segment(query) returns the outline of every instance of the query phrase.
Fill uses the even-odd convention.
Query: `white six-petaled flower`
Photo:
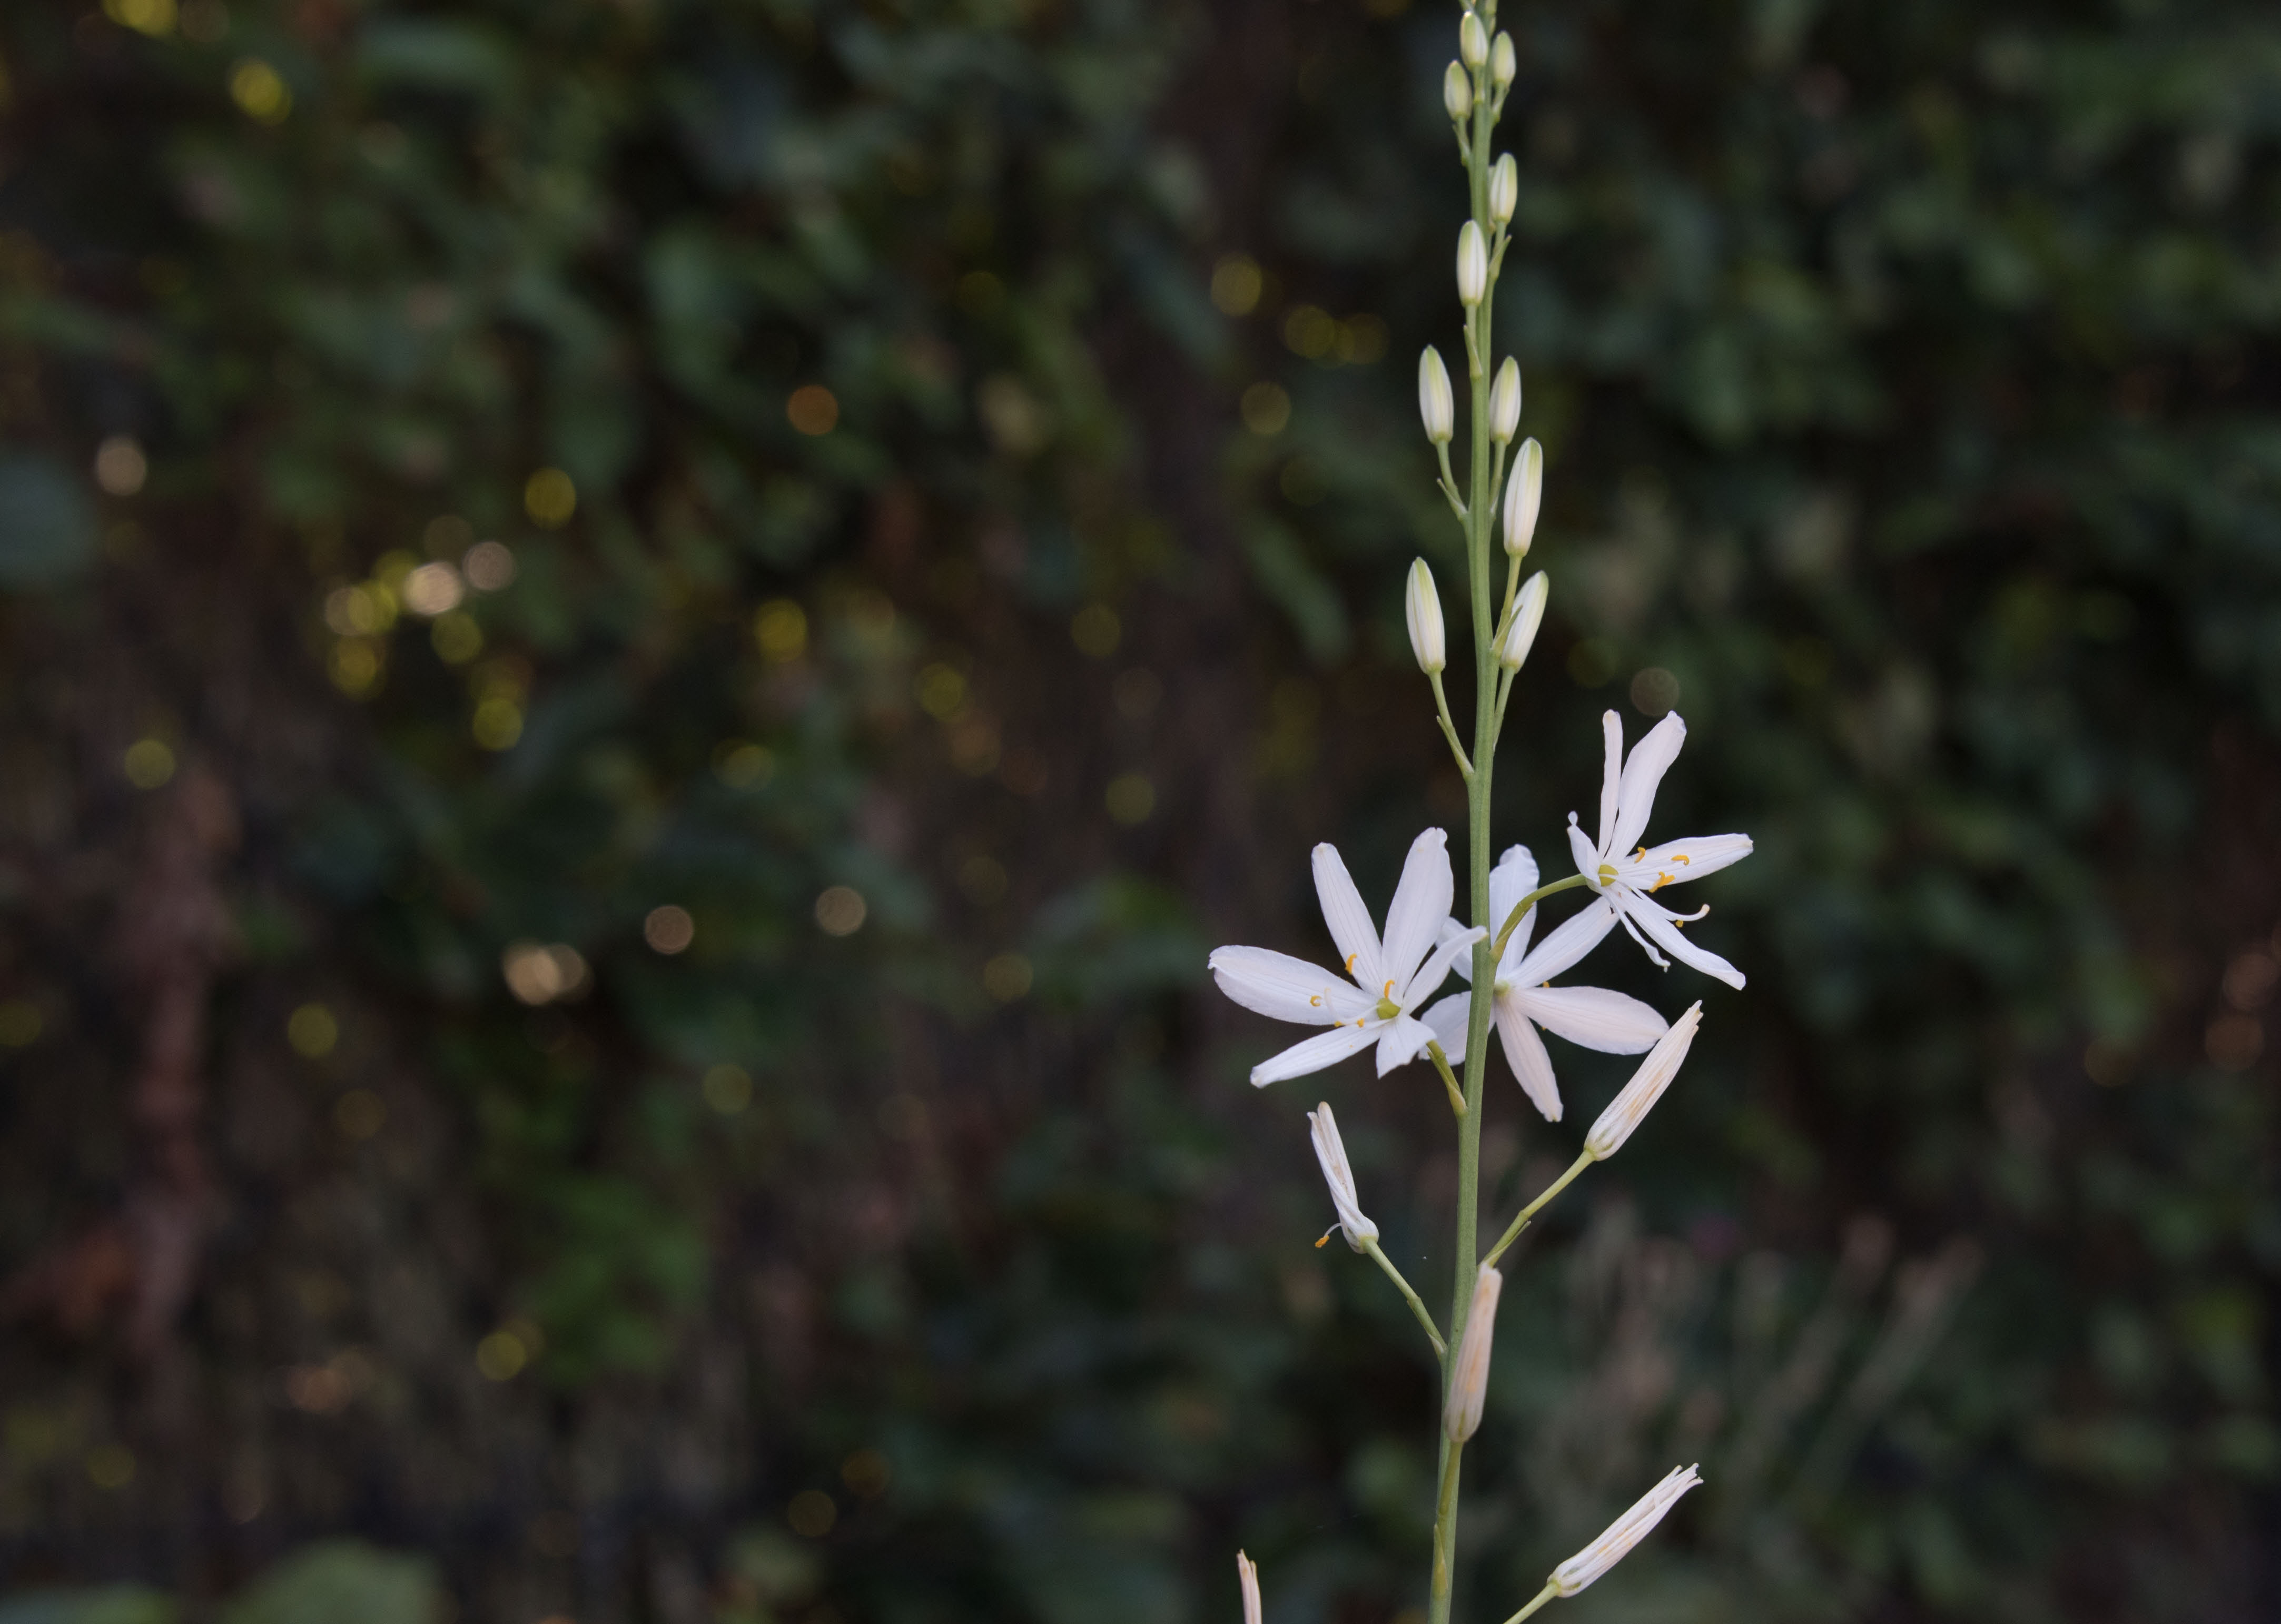
[[[1308,1116],[1313,1146],[1332,1196],[1338,1221],[1333,1229],[1342,1233],[1351,1250],[1363,1251],[1365,1241],[1374,1241],[1380,1233],[1377,1226],[1360,1210],[1357,1188],[1330,1105],[1326,1102]]]
[[[1749,835],[1736,833],[1670,841],[1656,847],[1635,847],[1646,828],[1658,786],[1684,743],[1686,727],[1676,711],[1666,715],[1624,757],[1620,717],[1612,709],[1604,715],[1605,758],[1597,844],[1589,842],[1572,812],[1567,833],[1578,870],[1595,893],[1612,906],[1620,922],[1659,967],[1669,968],[1664,952],[1741,990],[1746,983],[1743,972],[1721,957],[1684,940],[1679,925],[1704,917],[1708,907],[1691,915],[1674,915],[1651,899],[1665,885],[1701,878],[1739,861],[1753,849]]]
[[[1554,987],[1549,982],[1584,957],[1615,925],[1614,909],[1605,899],[1597,899],[1550,932],[1530,952],[1528,945],[1537,910],[1533,906],[1512,932],[1493,979],[1492,1012],[1508,1063],[1526,1094],[1548,1121],[1560,1121],[1564,1109],[1549,1056],[1536,1030],[1540,1025],[1581,1047],[1612,1054],[1638,1054],[1651,1048],[1667,1028],[1654,1009],[1626,994],[1591,986]],[[1538,869],[1527,848],[1515,845],[1505,852],[1489,877],[1490,917],[1499,924],[1538,885]],[[1434,1032],[1453,1064],[1465,1055],[1471,994],[1461,992],[1434,1003],[1421,1017]],[[1471,980],[1470,955],[1456,960],[1458,973]]]
[[[1318,898],[1349,981],[1288,955],[1255,947],[1223,947],[1212,952],[1208,963],[1223,992],[1244,1007],[1283,1021],[1331,1026],[1333,1031],[1304,1040],[1251,1069],[1250,1081],[1259,1087],[1323,1069],[1375,1043],[1380,1076],[1419,1056],[1435,1033],[1411,1013],[1445,981],[1453,960],[1487,932],[1480,927],[1442,934],[1455,893],[1444,831],[1431,828],[1414,840],[1388,911],[1383,942],[1337,851],[1326,843],[1313,848],[1313,865]]]
[[[1584,1549],[1556,1568],[1548,1581],[1560,1597],[1573,1597],[1597,1581],[1640,1543],[1683,1495],[1701,1482],[1695,1465],[1674,1469]]]

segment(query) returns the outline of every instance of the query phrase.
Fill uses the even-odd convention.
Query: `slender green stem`
[[[1531,1218],[1566,1187],[1596,1159],[1588,1152],[1584,1153],[1551,1185],[1520,1211],[1484,1259],[1485,1263],[1493,1265],[1518,1238]]]
[[[1501,960],[1504,947],[1519,922],[1535,904],[1550,895],[1584,885],[1589,883],[1587,877],[1580,873],[1537,889],[1525,895],[1511,911],[1494,939],[1490,960],[1493,963]]]
[[[1491,785],[1496,739],[1496,665],[1492,620],[1488,350],[1492,344],[1494,278],[1481,302],[1467,313],[1466,337],[1471,389],[1469,483],[1465,515],[1467,578],[1473,622],[1476,694],[1472,777],[1468,779],[1469,917],[1485,929],[1492,925],[1489,900]],[[1478,1247],[1480,1143],[1488,1051],[1489,998],[1478,995],[1470,1001],[1464,1090],[1466,1112],[1458,1122],[1458,1173],[1449,1347],[1457,1347],[1472,1305]],[[1429,1624],[1450,1624],[1461,1447],[1445,1439],[1441,1492],[1436,1510]],[[1488,206],[1488,154],[1494,120],[1486,68],[1475,68],[1471,134],[1465,143],[1472,219],[1485,231],[1490,227]],[[1495,962],[1486,936],[1473,945],[1473,986],[1488,988]],[[1481,21],[1494,36],[1496,0],[1480,0]],[[1449,1383],[1450,1355],[1444,1355],[1444,1388]]]
[[[1422,1301],[1372,1238],[1364,1241],[1363,1249],[1379,1266],[1399,1290],[1433,1345],[1437,1358],[1446,1356],[1446,1344]]]
[[[1465,503],[1458,494],[1448,443],[1444,441],[1438,444],[1436,447],[1441,471],[1441,487],[1450,504],[1453,512],[1462,527],[1470,527],[1469,515]]]
[[[1450,1442],[1445,1451],[1437,1500],[1431,1597],[1432,1618],[1440,1620],[1448,1620],[1454,1573],[1456,1518],[1463,1443]]]
[[[1448,1092],[1454,1116],[1461,1119],[1469,1113],[1465,1097],[1452,1071],[1444,1051],[1438,1041],[1428,1041],[1427,1051]]]
[[[1429,673],[1429,679],[1436,701],[1438,719],[1463,777],[1470,782],[1474,775],[1473,766],[1464,749],[1450,716],[1441,673]]]
[[[1519,1624],[1558,1596],[1558,1588],[1549,1581],[1537,1596],[1505,1621],[1505,1624]]]

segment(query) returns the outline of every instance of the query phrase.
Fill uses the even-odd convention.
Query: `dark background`
[[[1436,89],[1458,12],[1435,0],[19,0],[0,34],[0,1590],[6,1620],[416,1620],[735,1624],[1164,1624],[1234,1618],[1233,1549],[1260,1559],[1275,1624],[1418,1620],[1430,1509],[1432,1373],[1383,1281],[1337,1246],[1300,1112],[1332,1099],[1390,1249],[1441,1298],[1455,1162],[1432,1073],[1341,1070],[1255,1094],[1244,1070],[1292,1034],[1226,1005],[1202,974],[1218,941],[1322,953],[1304,853],[1334,839],[1379,908],[1411,836],[1464,810],[1399,626],[1400,570],[1420,550],[1459,580],[1414,409],[1411,357],[1457,340],[1449,261],[1463,192]],[[2277,1616],[2272,996],[2281,834],[2281,20],[2249,3],[1507,1],[1522,70],[1504,134],[1524,178],[1499,318],[1546,449],[1550,617],[1513,704],[1495,831],[1563,868],[1561,824],[1597,789],[1598,713],[1689,719],[1656,828],[1753,832],[1758,855],[1699,889],[1747,994],[1604,947],[1591,977],[1707,1016],[1695,1060],[1644,1130],[1516,1253],[1488,1427],[1470,1456],[1461,1612],[1491,1620],[1675,1459],[1709,1481],[1578,1620],[2250,1620]],[[1571,1120],[1543,1125],[1496,1071],[1485,1147],[1501,1213],[1562,1166],[1623,1066],[1557,1046]]]

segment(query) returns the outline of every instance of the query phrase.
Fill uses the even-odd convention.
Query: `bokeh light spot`
[[[830,1534],[837,1520],[838,1513],[836,1504],[829,1495],[816,1489],[809,1489],[794,1496],[787,1506],[786,1520],[794,1532],[807,1538],[820,1539]]]
[[[1265,282],[1259,263],[1248,254],[1237,252],[1224,255],[1215,266],[1210,281],[1210,297],[1216,307],[1230,317],[1248,316],[1259,304]]]
[[[544,529],[558,529],[568,523],[576,512],[579,496],[569,475],[562,469],[550,467],[539,469],[530,476],[523,493],[525,511],[533,522]]]
[[[434,561],[415,568],[405,577],[402,597],[406,607],[414,614],[427,618],[435,618],[458,607],[466,594],[465,584],[458,569],[448,562]]]
[[[868,916],[868,904],[860,893],[847,885],[832,885],[820,893],[815,905],[815,916],[819,925],[827,934],[836,937],[847,937],[861,929]]]
[[[27,999],[18,998],[0,1002],[0,1048],[20,1048],[27,1047],[39,1039],[44,1028],[43,1018],[37,1006]]]
[[[147,456],[139,443],[131,436],[117,435],[105,438],[98,447],[92,468],[98,486],[108,495],[124,499],[140,493],[148,478]]]
[[[1104,802],[1110,817],[1118,824],[1129,827],[1142,824],[1152,815],[1156,802],[1154,785],[1146,775],[1135,772],[1121,775],[1111,781],[1105,791]]]
[[[437,617],[430,632],[430,642],[437,655],[445,663],[453,665],[463,664],[474,659],[481,653],[484,644],[483,631],[474,618],[463,611],[452,610]]]
[[[1253,434],[1264,437],[1271,437],[1281,434],[1287,425],[1292,413],[1289,394],[1279,384],[1261,381],[1249,387],[1241,398],[1240,411],[1244,426]]]
[[[512,994],[523,1003],[537,1006],[564,999],[583,990],[588,980],[588,969],[583,955],[567,943],[541,944],[527,940],[511,944],[502,955],[502,975]]]
[[[1033,984],[1034,973],[1030,961],[1020,953],[1009,951],[994,956],[984,967],[982,979],[986,992],[995,1001],[1003,1003],[1015,1001],[1026,995]]]
[[[287,1023],[287,1037],[290,1047],[304,1058],[317,1059],[330,1055],[337,1045],[339,1029],[336,1018],[324,1003],[312,1001],[301,1005],[291,1013]]]
[[[686,950],[694,940],[695,929],[692,916],[679,905],[665,904],[652,909],[646,916],[643,927],[644,939],[649,947],[660,954],[672,955]]]
[[[387,1118],[387,1105],[377,1094],[367,1089],[356,1088],[342,1095],[336,1105],[334,1114],[336,1125],[345,1138],[358,1141],[370,1139],[381,1131]]]
[[[1105,658],[1113,653],[1121,640],[1121,622],[1115,611],[1105,605],[1096,603],[1085,606],[1077,612],[1071,622],[1071,638],[1079,651],[1092,658]]]
[[[475,1357],[479,1373],[493,1382],[506,1382],[520,1373],[529,1363],[530,1350],[514,1331],[503,1328],[487,1334],[477,1342]]]
[[[122,757],[122,771],[128,781],[136,788],[147,791],[160,787],[171,780],[178,766],[174,754],[166,743],[154,738],[144,738],[129,746]]]
[[[839,405],[831,391],[819,384],[808,384],[794,390],[787,399],[786,415],[793,427],[803,436],[820,437],[830,434],[839,422],[840,412]]]
[[[229,74],[228,88],[232,99],[242,111],[258,121],[273,125],[282,122],[291,112],[292,97],[282,76],[270,64],[256,57],[240,60]]]
[[[468,583],[477,591],[494,592],[502,590],[513,583],[516,574],[516,564],[513,553],[507,546],[495,539],[487,539],[477,543],[468,550],[462,561],[462,568]]]
[[[479,701],[471,717],[470,731],[475,741],[485,750],[502,751],[511,748],[519,739],[523,727],[523,712],[514,699],[495,695]]]
[[[799,604],[788,599],[773,599],[760,606],[754,619],[754,638],[764,658],[774,663],[788,662],[800,658],[805,649],[808,638],[807,615]]]
[[[707,1104],[723,1116],[739,1114],[750,1105],[753,1095],[753,1079],[743,1068],[729,1063],[714,1065],[705,1072],[700,1083],[700,1091]]]

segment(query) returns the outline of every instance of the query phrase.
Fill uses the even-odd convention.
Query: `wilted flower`
[[[1560,1597],[1574,1597],[1597,1581],[1641,1542],[1682,1496],[1702,1481],[1694,1465],[1674,1470],[1584,1549],[1555,1569],[1548,1581]]]
[[[1263,1612],[1256,1566],[1243,1551],[1239,1551],[1236,1557],[1241,1596],[1244,1624],[1262,1624]]]
[[[1325,1102],[1308,1116],[1312,1143],[1331,1194],[1339,1222],[1333,1227],[1342,1233],[1351,1249],[1363,1251],[1365,1241],[1375,1241],[1380,1230],[1359,1209],[1357,1192],[1330,1106]]]
[[[1457,1444],[1468,1441],[1479,1427],[1484,1409],[1487,1378],[1491,1358],[1495,1316],[1501,1292],[1503,1276],[1486,1263],[1479,1270],[1463,1334],[1451,1367],[1443,1418],[1445,1436]]]
[[[1612,709],[1604,714],[1605,757],[1597,847],[1588,841],[1572,812],[1567,833],[1578,869],[1593,890],[1613,904],[1627,930],[1660,968],[1669,968],[1658,947],[1740,990],[1746,983],[1743,973],[1724,959],[1683,940],[1679,926],[1705,916],[1707,907],[1691,915],[1674,915],[1651,900],[1651,893],[1672,884],[1701,878],[1744,858],[1753,849],[1750,836],[1737,833],[1678,840],[1622,855],[1644,831],[1658,786],[1684,743],[1685,726],[1678,712],[1669,714],[1624,758],[1620,717]]]
[[[1351,984],[1296,957],[1259,947],[1222,947],[1208,961],[1219,986],[1236,1003],[1280,1020],[1334,1027],[1254,1067],[1249,1079],[1256,1087],[1318,1071],[1375,1043],[1379,1075],[1416,1057],[1434,1034],[1411,1012],[1444,982],[1454,958],[1487,933],[1482,928],[1458,932],[1434,945],[1453,901],[1454,886],[1443,830],[1430,829],[1414,841],[1388,915],[1383,943],[1339,855],[1328,843],[1314,847],[1313,862],[1318,898]]]
[[[1647,1057],[1596,1122],[1586,1140],[1585,1152],[1596,1160],[1604,1160],[1622,1146],[1675,1078],[1701,1021],[1701,1005],[1699,1000],[1657,1040]]]

